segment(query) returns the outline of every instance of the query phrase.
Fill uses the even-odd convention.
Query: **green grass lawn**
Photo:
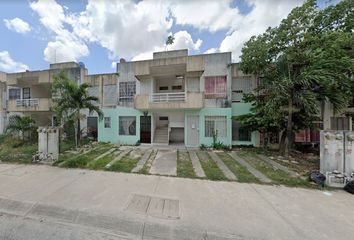
[[[242,182],[250,182],[259,183],[260,181],[253,175],[248,171],[246,167],[243,166],[238,163],[233,159],[226,153],[224,152],[219,152],[221,153],[216,153],[225,164],[235,175],[238,179],[237,181]]]
[[[107,170],[119,172],[123,172],[130,173],[132,170],[136,165],[139,160],[140,159],[136,159],[129,157],[129,155],[124,157],[119,161],[116,162]]]
[[[287,173],[279,169],[274,169],[271,165],[266,162],[265,162],[258,158],[255,154],[250,152],[241,151],[237,153],[257,169],[271,179],[274,183],[295,187],[300,187],[319,188],[315,185],[312,185],[307,179],[303,179],[298,177],[293,177],[291,176]]]
[[[197,177],[194,171],[194,169],[189,155],[188,152],[178,150],[177,153],[177,176],[180,177],[191,178],[195,178]]]
[[[207,153],[206,151],[197,151],[197,155],[199,159],[203,169],[207,178],[207,179],[214,180],[224,180],[226,181],[227,179],[220,169],[218,167],[216,164],[210,157]]]

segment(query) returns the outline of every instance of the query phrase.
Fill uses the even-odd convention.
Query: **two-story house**
[[[123,59],[117,64],[117,71],[118,75],[116,88],[112,87],[106,87],[111,91],[117,90],[117,102],[115,106],[103,106],[104,120],[98,123],[98,140],[127,144],[145,143],[162,144],[183,144],[189,147],[197,147],[202,144],[209,145],[213,142],[213,135],[217,132],[217,139],[226,145],[239,144],[250,144],[257,145],[257,134],[243,130],[238,123],[233,121],[231,117],[247,112],[250,106],[242,102],[242,93],[250,91],[254,87],[255,79],[240,72],[235,64],[231,63],[231,53],[221,53],[197,55],[188,55],[188,50],[178,50],[174,51],[158,52],[153,54],[153,59],[148,60],[127,62]],[[104,97],[112,94],[112,92],[106,94],[103,86]]]
[[[6,74],[6,103],[5,105],[7,122],[11,122],[11,116],[18,115],[30,115],[38,126],[51,126],[53,123],[52,98],[51,86],[54,80],[54,76],[64,69],[70,79],[74,80],[80,85],[83,81],[84,77],[87,73],[87,71],[83,64],[79,64],[74,62],[62,63],[50,64],[50,68],[46,70],[34,71],[27,71],[23,72]]]

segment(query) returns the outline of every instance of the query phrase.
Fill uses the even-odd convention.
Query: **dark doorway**
[[[151,116],[141,116],[140,119],[140,142],[143,143],[151,143]]]
[[[97,140],[98,132],[98,118],[96,117],[87,117],[87,137],[92,139]]]

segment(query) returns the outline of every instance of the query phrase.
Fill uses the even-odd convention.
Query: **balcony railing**
[[[35,107],[39,106],[39,99],[17,99],[16,102],[16,106],[19,107]]]
[[[23,111],[50,111],[51,109],[52,103],[52,99],[50,98],[34,98],[32,99],[13,99],[8,101],[8,111],[20,112]]]
[[[155,103],[164,102],[177,102],[186,101],[186,96],[185,92],[177,92],[175,93],[154,93],[150,95],[151,97],[150,101]]]

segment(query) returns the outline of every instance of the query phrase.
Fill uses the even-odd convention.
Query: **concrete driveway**
[[[273,239],[349,239],[353,238],[354,220],[354,196],[341,191],[327,193],[313,190],[239,183],[235,182],[217,182],[156,176],[139,175],[75,169],[69,170],[45,166],[0,164],[0,239],[49,239],[79,239]]]

